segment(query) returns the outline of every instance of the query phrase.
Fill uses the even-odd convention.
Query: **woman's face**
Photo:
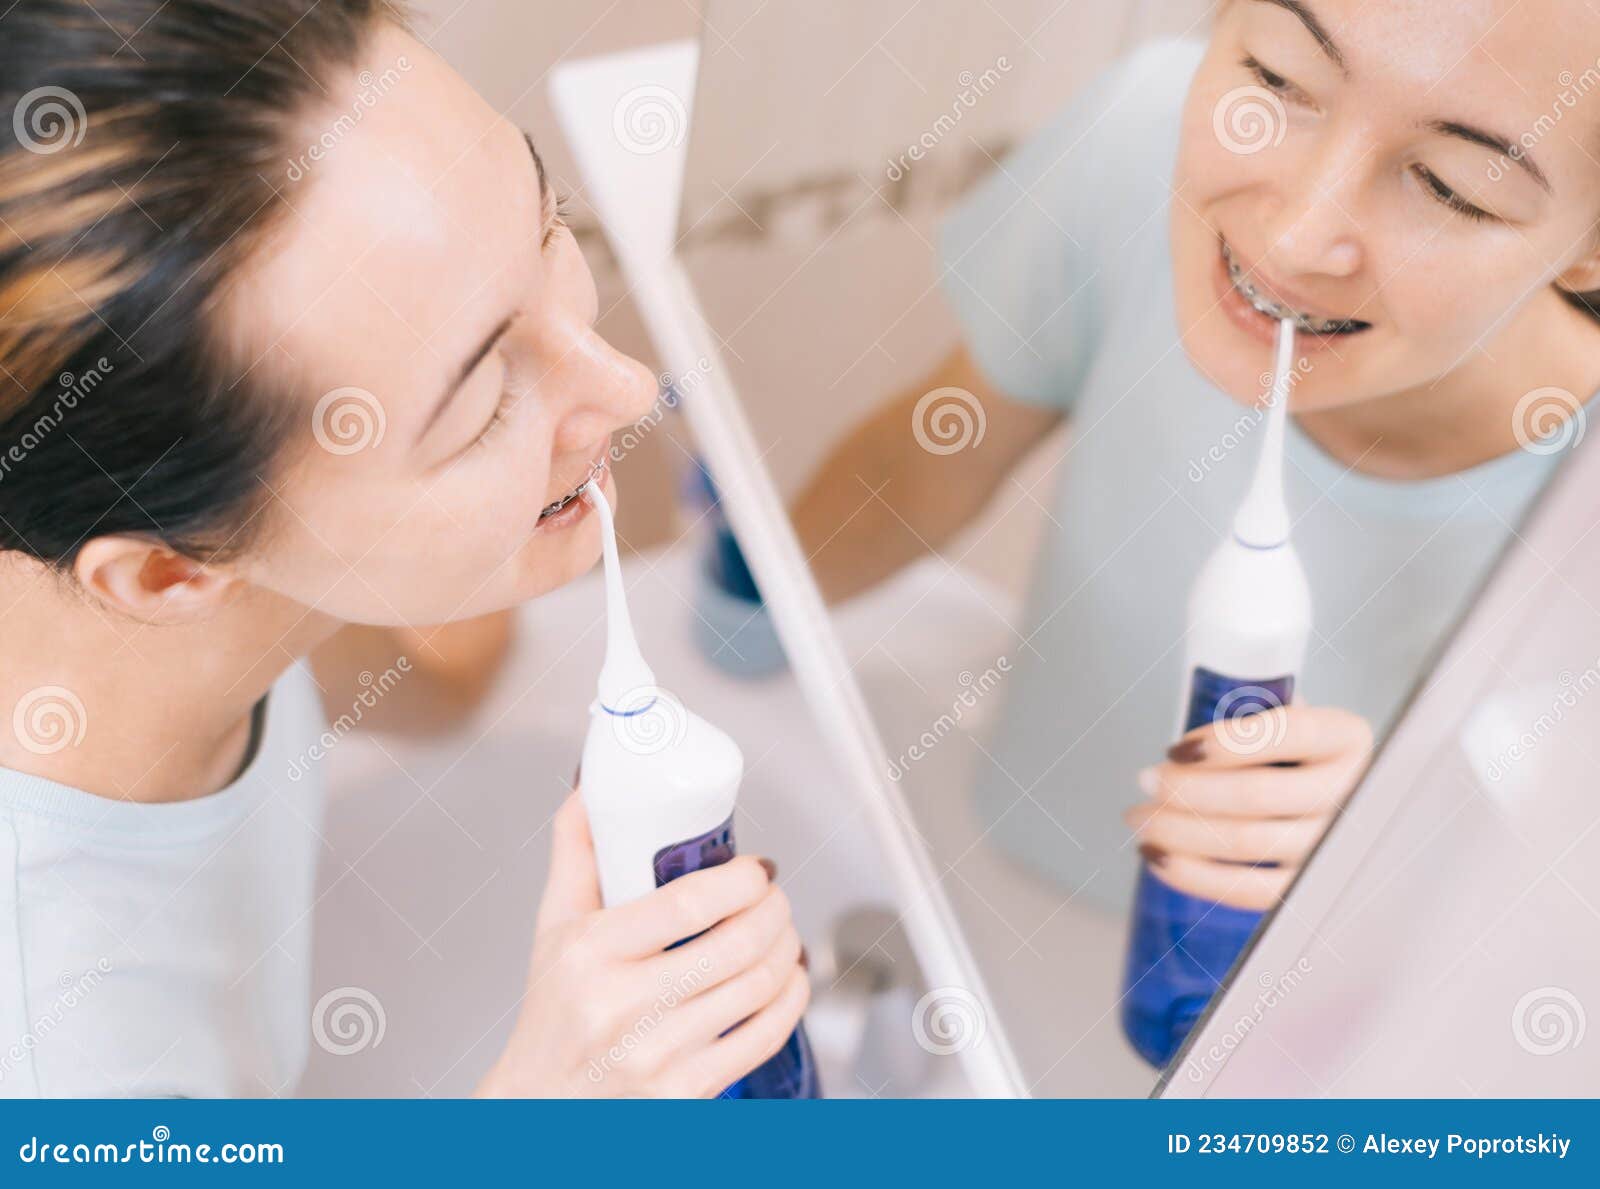
[[[506,122],[434,54],[403,32],[386,27],[369,41],[360,71],[328,83],[328,107],[306,119],[301,146],[279,166],[277,182],[289,209],[230,293],[222,313],[228,352],[270,389],[302,406],[283,474],[274,476],[259,545],[238,564],[247,581],[343,621],[384,624],[439,624],[507,607],[563,584],[593,565],[600,552],[599,522],[581,499],[541,521],[541,512],[571,491],[607,458],[610,433],[647,413],[658,392],[654,376],[598,338],[596,288],[576,243],[556,217],[555,198],[523,132]]]
[[[1550,287],[1563,275],[1589,288],[1600,190],[1600,11],[1578,0],[1486,0],[1450,4],[1421,0],[1233,0],[1225,5],[1186,104],[1172,214],[1175,289],[1182,342],[1193,363],[1219,386],[1241,400],[1259,398],[1275,325],[1273,302],[1344,333],[1297,335],[1305,367],[1291,399],[1301,412],[1334,407],[1431,385],[1479,357],[1502,361],[1528,355],[1529,329],[1575,316]]]

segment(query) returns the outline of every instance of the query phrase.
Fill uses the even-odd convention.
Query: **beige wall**
[[[939,210],[980,170],[1078,89],[1108,59],[1149,35],[1200,28],[1210,5],[1191,0],[1095,3],[1090,0],[924,0],[912,5],[811,0],[622,0],[607,5],[532,3],[527,0],[422,0],[419,32],[499,109],[533,132],[560,187],[574,193],[574,218],[602,290],[602,331],[620,346],[649,361],[653,354],[589,210],[545,98],[546,75],[555,62],[698,33],[705,8],[702,69],[691,140],[684,249],[776,478],[784,491],[794,490],[839,433],[945,353],[955,334],[949,315],[931,285],[930,234]],[[668,485],[688,446],[657,430],[627,456],[622,534],[635,546],[671,537],[675,527]],[[897,182],[889,165],[951,108],[959,92],[987,72],[991,85]],[[1006,577],[1007,558],[1020,554],[1033,517],[1019,508],[1015,531],[991,533],[986,567]]]

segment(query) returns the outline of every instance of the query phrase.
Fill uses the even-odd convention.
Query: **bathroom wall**
[[[931,283],[928,237],[938,210],[980,170],[1043,119],[1121,49],[1153,35],[1202,29],[1212,5],[1194,0],[1064,3],[1059,0],[920,0],[910,8],[829,0],[614,0],[609,5],[531,4],[524,0],[419,0],[418,32],[511,119],[532,131],[560,188],[571,193],[574,223],[594,268],[601,296],[601,330],[621,347],[649,361],[653,353],[597,227],[545,99],[547,72],[557,61],[698,34],[705,17],[701,89],[694,116],[686,212],[686,252],[781,487],[793,491],[835,437],[949,349],[955,331]],[[686,449],[667,425],[643,438],[625,459],[621,533],[634,548],[670,540],[678,528],[669,487]],[[1023,498],[970,562],[1011,585],[1040,511],[1034,501]],[[993,84],[950,136],[894,180],[895,158],[946,111],[963,85],[986,74]]]

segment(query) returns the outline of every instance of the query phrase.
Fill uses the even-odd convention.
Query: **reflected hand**
[[[592,840],[582,803],[574,793],[554,818],[551,870],[539,911],[530,970],[518,1018],[504,1052],[478,1090],[490,1096],[568,1097],[712,1097],[778,1052],[798,1024],[809,998],[809,986],[787,898],[774,884],[764,861],[745,856],[685,876],[635,901],[609,909],[602,907]],[[695,938],[668,951],[677,940]]]
[[[1139,786],[1151,799],[1124,814],[1154,873],[1175,889],[1214,902],[1260,911],[1275,906],[1366,767],[1372,748],[1372,731],[1365,719],[1344,709],[1295,704],[1195,728],[1169,749],[1167,761],[1139,772]]]

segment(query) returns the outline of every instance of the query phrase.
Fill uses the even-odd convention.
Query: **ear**
[[[1560,288],[1577,293],[1585,293],[1600,289],[1600,247],[1597,247],[1587,255],[1569,267],[1556,277],[1556,283]]]
[[[141,621],[153,623],[185,623],[207,618],[225,604],[241,580],[223,568],[193,561],[156,542],[129,536],[110,536],[91,539],[78,552],[72,570],[80,586],[112,611]]]

